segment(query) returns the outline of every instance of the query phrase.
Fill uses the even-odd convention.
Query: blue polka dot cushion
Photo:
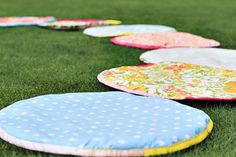
[[[121,92],[100,92],[98,93],[78,93],[60,94],[40,96],[17,102],[5,108],[0,111],[0,137],[4,140],[10,143],[27,149],[52,153],[71,155],[92,156],[148,156],[165,154],[181,150],[198,143],[204,140],[212,130],[213,124],[208,115],[201,111],[192,107],[186,106],[174,101],[155,97],[144,97]]]

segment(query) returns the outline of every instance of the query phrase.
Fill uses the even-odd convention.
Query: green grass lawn
[[[133,65],[140,64],[139,57],[143,50],[117,46],[110,44],[108,38],[94,38],[83,35],[82,31],[76,32],[71,32],[55,31],[34,27],[18,27],[14,28],[0,28],[0,109],[9,105],[16,101],[27,98],[39,95],[53,93],[96,91],[103,91],[114,90],[99,83],[96,78],[97,74],[106,69],[123,65]],[[223,48],[236,48],[236,0],[230,0],[223,1],[211,0],[103,0],[19,0],[1,0],[0,5],[0,16],[45,16],[50,15],[61,18],[91,18],[114,19],[122,20],[124,24],[142,23],[153,24],[163,24],[175,27],[180,31],[184,31],[215,39],[221,42]],[[166,156],[181,157],[223,157],[236,156],[236,103],[196,101],[182,101],[180,102],[203,110],[211,117],[215,125],[212,134],[202,143],[186,150],[171,154]],[[0,140],[0,157],[16,157],[20,156],[29,157],[53,157],[58,155],[34,152],[19,148]]]

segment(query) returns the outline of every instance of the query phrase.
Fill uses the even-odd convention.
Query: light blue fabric
[[[0,127],[8,134],[21,140],[45,144],[50,144],[58,146],[66,146],[78,148],[117,149],[135,149],[154,148],[172,145],[177,142],[185,140],[198,134],[204,130],[208,124],[209,118],[205,113],[197,109],[183,105],[174,101],[155,97],[143,97],[121,92],[100,92],[98,93],[74,93],[40,96],[17,102],[5,108],[0,111]]]

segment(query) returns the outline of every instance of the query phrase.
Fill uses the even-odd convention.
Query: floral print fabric
[[[175,99],[195,99],[210,100],[214,99],[223,100],[231,100],[236,98],[236,71],[210,67],[177,62],[161,62],[158,64],[154,64],[146,66],[125,66],[108,70],[105,71],[98,75],[99,81],[109,86],[125,91],[132,93],[143,95],[154,96],[158,96],[166,98]]]
[[[106,25],[119,24],[120,22],[121,21],[111,20],[107,20],[89,19],[84,19],[72,20],[60,19],[62,20],[57,20],[53,22],[47,23],[38,24],[40,25],[38,26],[45,27],[51,29],[69,30],[77,30],[84,29],[88,27],[98,26],[102,25]]]

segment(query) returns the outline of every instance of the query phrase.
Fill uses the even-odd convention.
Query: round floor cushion
[[[104,25],[114,25],[122,23],[120,22],[122,21],[112,20],[108,20],[90,19],[82,19],[74,20],[60,19],[53,22],[47,22],[39,24],[38,26],[47,28],[51,29],[62,30],[77,30],[84,29],[88,27]]]
[[[202,111],[170,100],[153,97],[143,97],[121,92],[100,92],[96,93],[76,93],[60,94],[40,96],[17,102],[5,108],[0,111],[0,137],[4,140],[15,145],[32,150],[61,154],[67,154],[87,156],[149,156],[169,153],[184,149],[190,146],[198,143],[205,139],[212,129],[213,124],[209,117]]]
[[[128,92],[142,95],[153,96],[157,96],[165,98],[180,100],[185,99],[213,100],[236,100],[236,70],[227,70],[219,68],[215,68],[208,66],[195,65],[186,63],[174,62],[161,62],[157,64],[148,65],[144,66],[124,66],[103,71],[103,72],[98,75],[98,80],[103,83],[111,87]]]
[[[157,25],[139,24],[136,24],[132,25],[128,25],[110,26],[106,26],[93,28],[89,28],[84,31],[84,33],[90,36],[99,37],[110,37],[122,35],[126,34],[139,33],[164,32],[172,32],[177,31],[173,28],[168,26],[161,25]]]
[[[123,46],[133,47],[143,49],[150,49],[169,48],[195,48],[212,47],[216,47],[220,45],[220,43],[214,40],[208,39],[195,35],[189,33],[181,32],[167,32],[163,33],[151,33],[133,34],[116,37],[112,38],[111,42],[118,45]]]
[[[148,51],[144,53],[140,56],[140,60],[146,63],[157,63],[164,61],[173,61],[189,63],[194,64],[203,65],[222,68],[234,70],[236,70],[235,57],[236,59],[236,50],[223,49],[219,48],[175,48],[173,49],[163,49]]]
[[[43,22],[50,22],[55,21],[55,18],[50,16],[46,17],[0,17],[0,27],[4,27],[21,26],[25,26],[36,25]]]

